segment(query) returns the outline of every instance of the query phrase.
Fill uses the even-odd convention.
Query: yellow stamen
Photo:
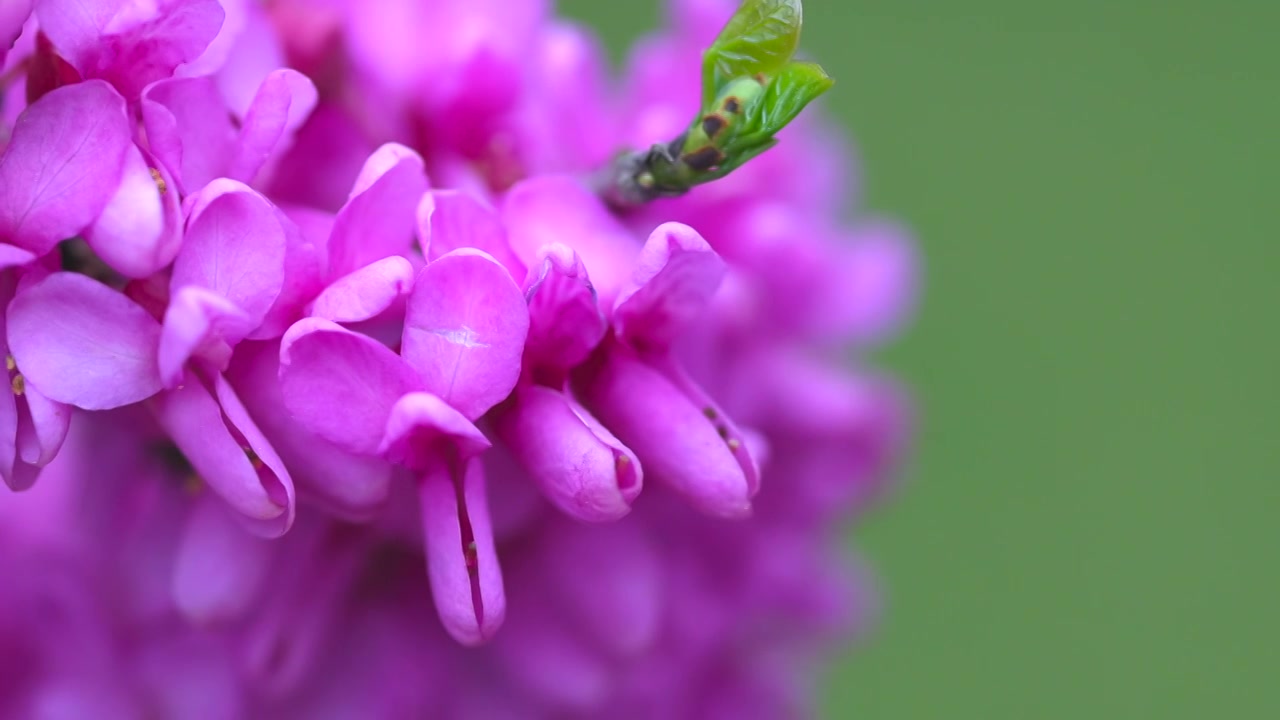
[[[731,451],[737,451],[741,446],[741,442],[735,438],[731,438],[726,441],[728,446]]]
[[[6,366],[7,370],[11,372],[16,369],[16,362],[12,355],[8,355],[6,358]]]
[[[22,396],[25,391],[25,378],[20,374],[15,374],[11,380],[11,389],[15,396]]]
[[[157,185],[160,195],[166,194],[167,190],[167,184],[163,177],[157,168],[151,167],[149,170],[155,184]]]

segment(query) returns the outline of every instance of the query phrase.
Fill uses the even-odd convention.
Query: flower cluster
[[[733,11],[731,1],[674,0],[669,27],[639,44],[616,91],[591,35],[552,15],[545,0],[16,0],[0,9],[0,337],[11,388],[0,401],[0,551],[0,717],[440,717],[783,718],[805,713],[820,661],[863,623],[872,600],[842,547],[842,529],[890,479],[908,438],[909,411],[900,389],[849,354],[886,339],[912,309],[915,261],[909,238],[889,221],[840,219],[848,162],[838,136],[807,115],[781,133],[781,144],[715,184],[629,209],[609,205],[592,180],[619,149],[649,146],[678,134],[698,110],[698,56]]]

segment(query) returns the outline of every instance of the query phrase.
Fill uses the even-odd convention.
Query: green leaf
[[[797,49],[802,22],[801,0],[745,0],[708,50],[704,53],[702,71],[702,91],[703,111],[707,110],[725,84],[736,78],[760,74],[771,75],[786,64]]]
[[[780,131],[796,117],[808,104],[831,88],[835,82],[817,65],[812,63],[796,62],[787,65],[770,81],[762,96],[747,108],[744,119],[744,131],[751,134],[760,133],[770,137]]]

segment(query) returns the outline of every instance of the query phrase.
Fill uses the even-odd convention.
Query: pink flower
[[[0,493],[0,638],[0,715],[251,717],[804,717],[822,660],[869,622],[876,602],[856,563],[842,552],[845,525],[886,491],[911,440],[910,400],[896,383],[849,356],[888,340],[909,320],[918,296],[916,250],[905,228],[879,217],[840,220],[851,162],[834,131],[807,115],[780,135],[780,144],[720,181],[640,207],[617,209],[597,179],[617,151],[672,140],[698,111],[698,59],[734,6],[726,0],[673,2],[671,27],[641,43],[615,93],[592,35],[553,16],[543,0],[351,2],[347,0],[33,0],[0,9],[0,149],[0,345],[11,386],[0,398],[0,472],[12,492]]]

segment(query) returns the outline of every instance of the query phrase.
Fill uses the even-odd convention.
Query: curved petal
[[[281,291],[260,325],[248,335],[250,339],[274,339],[280,337],[296,321],[302,317],[304,307],[322,288],[323,245],[318,246],[293,219],[277,208],[275,214],[284,232],[285,240],[284,275]]]
[[[217,34],[226,14],[217,0],[174,0],[164,3],[82,2],[78,0],[42,0],[35,8],[41,31],[49,37],[62,55],[85,76],[107,79],[129,97],[136,98],[144,87],[154,81],[169,77],[178,66],[198,58]]]
[[[745,443],[723,421],[723,414],[713,405],[697,402],[666,376],[614,341],[605,347],[574,375],[574,388],[590,411],[637,455],[647,475],[683,494],[697,508],[712,515],[743,518],[751,513],[751,498],[757,489],[755,465],[747,454]]]
[[[603,338],[607,330],[607,323],[598,305],[594,288],[579,257],[566,245],[554,244],[542,248],[525,282],[524,290],[529,305],[530,327],[524,353],[524,363],[536,374],[550,376],[544,382],[549,385],[560,385],[564,373],[584,360]]]
[[[704,314],[726,271],[725,263],[695,230],[679,223],[666,223],[655,229],[641,251],[631,278],[619,295],[613,311],[613,322],[619,337],[636,346],[665,349],[676,336]]]
[[[156,357],[162,327],[135,302],[87,276],[60,271],[18,293],[8,308],[8,339],[11,350],[26,380],[51,400],[91,410],[108,409],[137,402],[157,392],[162,386]]]
[[[583,409],[558,390],[534,385],[518,387],[510,403],[494,413],[494,430],[548,499],[569,515],[588,522],[604,522],[616,520],[628,514],[642,487],[642,472],[636,457]]]
[[[437,396],[424,392],[413,392],[400,397],[393,407],[387,421],[385,434],[380,444],[379,454],[398,465],[421,472],[441,463],[452,465],[476,455],[489,447],[490,443],[478,429],[464,416]]]
[[[172,580],[173,600],[179,611],[189,620],[199,625],[232,621],[241,618],[256,599],[270,568],[273,547],[270,541],[249,534],[218,500],[206,497],[195,504],[178,545]]]
[[[416,152],[398,144],[387,144],[377,149],[366,161],[347,202],[338,213],[330,239],[328,277],[336,279],[376,260],[395,255],[403,255],[410,250],[413,238],[416,207],[428,186],[422,159]]]
[[[379,459],[348,452],[306,430],[285,407],[279,380],[279,342],[247,342],[238,346],[226,375],[258,425],[288,468],[300,495],[342,518],[354,520],[367,520],[386,502],[390,489],[392,467]]]
[[[247,183],[252,181],[278,146],[287,129],[297,127],[316,105],[318,92],[310,79],[295,70],[284,68],[272,72],[263,81],[242,123],[235,154],[227,176]]]
[[[373,339],[350,331],[326,320],[309,318],[298,322],[285,334],[280,351],[280,383],[285,405],[303,427],[342,448],[363,455],[378,455],[392,407],[402,396],[420,388],[421,382],[399,356]]]
[[[126,152],[132,145],[124,100],[104,82],[90,81],[58,88],[31,105],[19,116],[0,162],[0,239],[41,255],[52,249],[56,243],[75,235],[96,219],[115,193],[120,181]]]
[[[175,179],[180,193],[192,193],[224,174],[234,150],[236,135],[227,110],[212,77],[165,79],[146,88],[140,102],[141,115],[150,148],[158,160],[166,166]]]
[[[292,484],[279,459],[235,400],[230,388],[215,387],[218,397],[214,397],[197,376],[188,371],[184,383],[176,389],[160,393],[152,402],[157,419],[200,477],[235,510],[242,515],[249,530],[263,537],[276,537],[286,532],[293,518],[293,495]],[[214,383],[225,385],[219,376]]]
[[[72,412],[70,406],[47,399],[35,386],[27,386],[21,396],[25,399],[26,413],[21,412],[21,402],[19,403],[18,456],[21,461],[42,468],[54,459],[65,441],[70,425]]]
[[[113,269],[129,278],[141,278],[154,274],[174,260],[181,243],[180,218],[176,190],[170,190],[171,178],[166,177],[162,168],[149,168],[146,158],[135,145],[126,151],[121,182],[114,195],[92,226],[85,231],[84,238],[97,255]]]
[[[309,315],[341,323],[354,323],[371,319],[381,314],[393,305],[395,301],[409,293],[414,283],[414,268],[408,260],[400,256],[391,256],[365,266],[335,281],[322,291],[312,304]]]
[[[477,645],[491,638],[505,619],[506,599],[488,512],[483,468],[476,459],[453,465],[439,464],[422,475],[418,486],[422,511],[428,575],[437,611],[446,631],[464,645]]]
[[[552,175],[535,177],[518,183],[506,194],[501,210],[511,246],[517,256],[529,266],[534,264],[538,251],[545,245],[556,243],[567,245],[579,255],[591,276],[603,307],[612,307],[617,294],[629,276],[639,247],[625,227],[612,215],[599,198],[574,177]]]
[[[469,194],[458,190],[432,190],[424,195],[417,209],[418,235],[428,260],[434,260],[454,250],[462,248],[474,248],[487,253],[501,264],[516,278],[524,273],[524,266],[515,256],[508,243],[505,229],[496,211]]]
[[[243,338],[252,328],[252,321],[244,312],[217,293],[195,286],[183,286],[175,292],[165,313],[158,351],[158,364],[165,387],[173,388],[181,381],[185,364],[197,355],[216,371],[223,371],[230,359],[232,346]]]
[[[475,250],[465,249],[452,252],[427,266],[420,274],[408,303],[401,351],[407,363],[419,374],[427,390],[436,394],[474,421],[512,392],[519,375],[520,361],[529,325],[528,307],[520,291],[505,269],[488,255]]]
[[[247,186],[233,180],[217,179],[187,199],[188,209],[187,229],[181,250],[175,260],[170,285],[174,291],[186,285],[195,285],[212,290],[242,310],[255,328],[263,319],[283,289],[286,251],[286,237],[281,216],[270,202]]]
[[[18,431],[19,425],[18,402],[17,398],[13,393],[0,390],[0,473],[11,490],[26,489],[16,485],[15,464],[18,460]]]

